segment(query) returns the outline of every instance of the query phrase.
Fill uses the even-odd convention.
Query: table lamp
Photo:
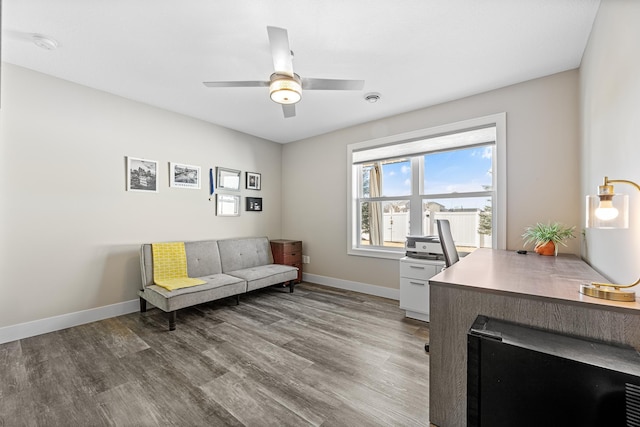
[[[597,195],[587,196],[586,205],[586,228],[593,228],[609,229],[624,228],[628,228],[629,224],[628,211],[628,195],[624,194],[615,194],[614,191],[613,183],[630,184],[640,191],[640,186],[634,182],[626,180],[611,180],[605,176],[604,179],[604,184],[599,186]],[[633,283],[626,285],[593,282],[590,284],[583,284],[580,289],[580,293],[592,297],[615,301],[631,302],[635,301],[635,292],[626,290],[639,284],[640,278]]]

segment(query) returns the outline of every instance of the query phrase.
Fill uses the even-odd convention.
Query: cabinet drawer
[[[402,277],[400,280],[400,308],[411,311],[427,314],[429,313],[429,289],[428,280],[414,279]]]
[[[422,263],[400,262],[400,277],[413,278],[418,279],[427,280],[439,272],[442,267],[435,265],[428,264]]]
[[[288,244],[284,244],[282,249],[285,254],[290,253],[290,254],[297,253],[301,253],[302,251],[302,243],[301,241],[297,241]]]
[[[302,254],[299,252],[295,253],[287,254],[286,253],[282,256],[280,258],[279,263],[287,265],[289,265],[301,263],[302,259]]]
[[[279,256],[289,254],[302,254],[302,241],[277,241],[271,241],[271,246],[272,252],[274,256]]]

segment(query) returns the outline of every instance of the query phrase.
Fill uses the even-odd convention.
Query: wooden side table
[[[274,263],[279,264],[292,266],[298,268],[298,275],[296,283],[300,283],[302,280],[302,242],[298,240],[277,239],[270,241],[272,253],[274,258]]]

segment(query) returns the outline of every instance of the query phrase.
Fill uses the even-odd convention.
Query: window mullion
[[[377,202],[398,201],[411,201],[412,199],[411,197],[407,196],[380,196],[382,197],[378,197],[362,198],[358,200],[361,202]]]
[[[410,220],[410,235],[418,235],[422,234],[422,216],[421,199],[420,195],[422,191],[424,171],[423,170],[423,160],[422,156],[411,157],[411,166],[412,188],[409,213],[410,215],[409,222]]]
[[[465,198],[484,197],[491,196],[495,193],[490,190],[488,191],[475,192],[453,193],[429,194],[422,194],[422,198],[431,199]]]

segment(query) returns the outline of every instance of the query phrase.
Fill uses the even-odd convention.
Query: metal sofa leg
[[[291,280],[289,283],[289,289],[290,293],[293,293],[294,292],[294,288],[295,280]]]
[[[145,299],[141,297],[139,298],[140,302],[140,312],[143,313],[147,311],[147,303]]]
[[[236,294],[236,305],[239,305],[240,301],[240,294]]]
[[[177,313],[175,309],[174,311],[168,312],[169,328],[170,331],[172,331],[176,329],[176,325]]]

